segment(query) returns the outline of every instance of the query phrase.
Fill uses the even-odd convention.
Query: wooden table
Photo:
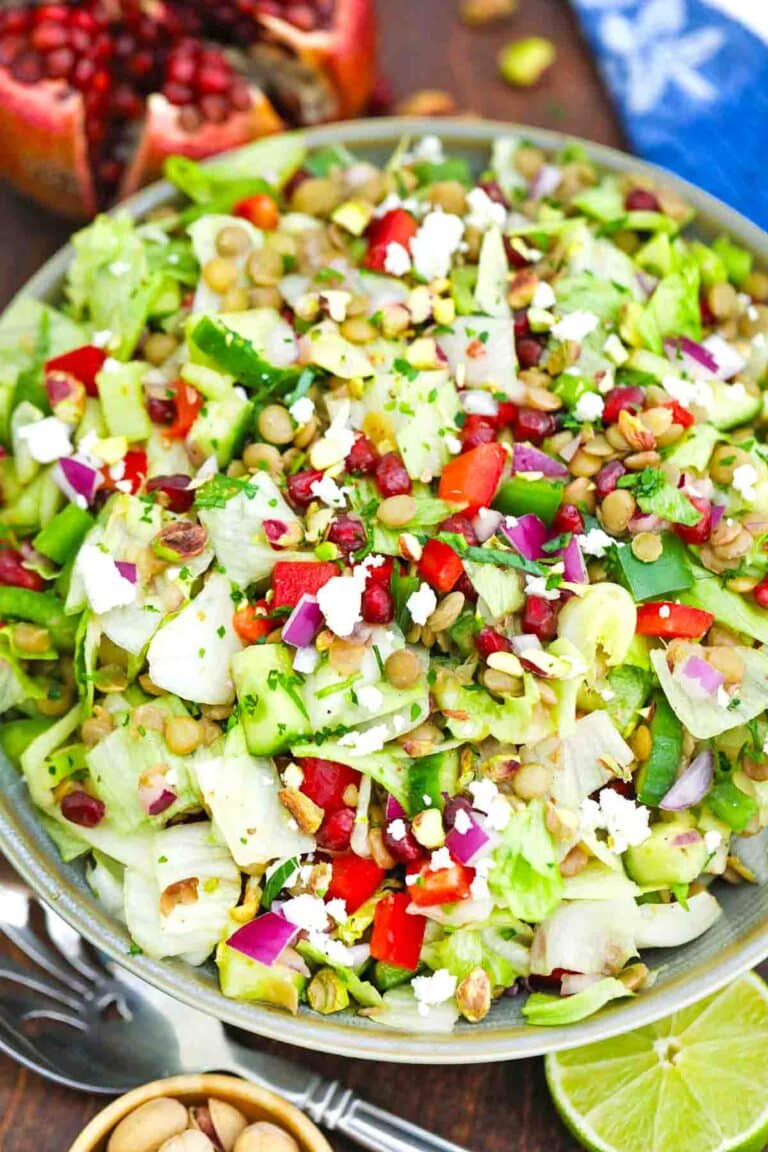
[[[399,97],[430,86],[453,92],[460,110],[500,119],[555,128],[610,144],[621,144],[621,132],[564,0],[520,0],[520,15],[493,29],[468,31],[455,18],[456,0],[380,0],[384,69]],[[395,1065],[371,1064],[296,1052],[297,1056],[354,1088],[374,1102],[398,1112],[476,1152],[571,1152],[578,1147],[560,1124],[549,1100],[540,1060],[475,1067],[409,1069]],[[99,1108],[99,1101],[49,1084],[0,1057],[0,1147],[6,1152],[64,1152],[85,1122]],[[0,306],[68,236],[68,226],[0,188]],[[535,33],[549,37],[557,44],[558,60],[548,76],[533,91],[513,91],[497,78],[496,55],[504,40]],[[351,1152],[352,1145],[339,1139],[334,1143],[339,1152]]]

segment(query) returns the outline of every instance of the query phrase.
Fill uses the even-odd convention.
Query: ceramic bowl
[[[69,1152],[105,1152],[109,1135],[121,1120],[140,1106],[159,1097],[175,1098],[185,1105],[203,1104],[208,1097],[215,1097],[238,1108],[250,1122],[269,1121],[282,1128],[293,1136],[302,1152],[332,1152],[331,1146],[318,1128],[299,1110],[282,1097],[239,1078],[213,1074],[179,1076],[155,1081],[139,1087],[113,1101],[93,1118],[70,1147]]]
[[[295,1018],[272,1006],[228,1000],[221,994],[213,964],[195,969],[177,961],[160,961],[130,953],[130,941],[124,926],[100,906],[85,882],[78,864],[65,865],[39,822],[23,782],[9,764],[0,760],[0,849],[36,892],[98,948],[140,977],[183,1002],[254,1033],[306,1047],[359,1058],[416,1063],[469,1063],[526,1057],[569,1048],[627,1031],[669,1014],[719,989],[768,956],[768,866],[764,841],[743,841],[739,854],[758,876],[758,885],[716,886],[724,915],[704,936],[684,947],[651,953],[649,959],[658,976],[655,985],[633,1000],[621,1002],[580,1023],[566,1028],[534,1028],[524,1023],[517,999],[505,999],[478,1025],[458,1024],[452,1035],[399,1034],[350,1012],[323,1017],[303,1008]],[[378,119],[319,127],[305,134],[310,147],[342,142],[362,158],[384,161],[402,137],[437,133],[451,152],[465,156],[479,173],[487,164],[489,146],[497,135],[519,135],[553,153],[570,140],[561,134],[527,127],[483,121]],[[761,266],[768,266],[768,237],[750,222],[705,193],[675,177],[617,151],[583,141],[588,154],[602,167],[618,172],[632,172],[663,180],[696,207],[698,232],[705,240],[723,232],[754,252]],[[71,251],[66,247],[49,261],[24,288],[24,294],[56,302]],[[160,182],[142,191],[123,206],[136,217],[174,198],[174,190]]]

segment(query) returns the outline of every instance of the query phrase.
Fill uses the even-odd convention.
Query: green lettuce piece
[[[404,985],[390,989],[383,995],[381,1005],[364,1009],[362,1014],[378,1023],[396,1030],[424,1034],[450,1034],[459,1015],[454,998],[430,1007],[425,1015],[421,1009],[411,985]]]
[[[618,979],[608,977],[571,996],[561,997],[538,993],[530,994],[521,1012],[529,1024],[536,1026],[559,1026],[571,1024],[582,1020],[592,1015],[612,1000],[635,995],[632,991]]]
[[[589,271],[581,274],[566,276],[556,282],[555,290],[558,307],[566,312],[579,311],[586,311],[598,316],[603,321],[617,321],[624,305],[631,297],[625,287],[612,281],[600,279]]]
[[[721,235],[712,243],[712,250],[724,264],[728,277],[737,287],[741,287],[751,272],[753,260],[752,254],[747,250],[735,244],[726,235]]]
[[[233,202],[258,190],[265,181],[273,187],[281,187],[302,164],[306,155],[306,144],[302,133],[289,133],[260,140],[209,161],[202,165],[181,156],[171,157],[166,163],[165,176],[196,203],[206,203],[220,196],[231,193],[234,197]]]
[[[55,783],[51,778],[48,768],[48,759],[53,752],[67,741],[79,726],[82,716],[82,708],[79,701],[73,708],[34,739],[23,752],[20,759],[22,772],[27,782],[32,799],[40,808],[49,809],[53,806],[51,790]]]
[[[696,524],[701,518],[701,514],[681,490],[667,480],[665,475],[660,469],[646,468],[640,472],[621,477],[617,486],[631,489],[639,507],[645,514],[652,514],[671,522],[690,526]]]
[[[596,280],[625,289],[635,301],[641,301],[642,293],[638,280],[635,267],[630,257],[607,238],[596,236],[585,220],[567,220],[564,238],[567,271],[572,277],[587,273]],[[555,291],[559,301],[559,288],[556,284]]]
[[[512,813],[510,820],[493,855],[493,862],[488,878],[489,887],[497,902],[507,907],[517,917],[529,923],[540,923],[556,908],[562,898],[563,880],[557,865],[552,839],[546,827],[544,806],[541,801],[533,801],[524,809]]]
[[[488,620],[495,621],[521,608],[524,600],[521,577],[517,572],[466,560],[465,569],[474,588],[487,607]]]
[[[718,621],[736,632],[747,636],[764,644],[768,644],[768,612],[744,596],[729,590],[722,585],[719,579],[696,566],[693,570],[694,580],[692,587],[681,594],[680,598],[683,603],[712,613]]]
[[[672,450],[666,458],[669,462],[674,464],[680,471],[691,469],[702,473],[706,471],[714,448],[719,441],[723,439],[723,435],[712,424],[700,424],[694,426],[688,433]]]
[[[434,970],[445,968],[460,981],[476,967],[482,967],[487,973],[494,988],[507,988],[520,976],[528,975],[530,968],[529,948],[511,933],[494,928],[476,928],[466,927],[446,935],[442,938],[426,945],[422,954],[423,961]]]
[[[768,654],[765,649],[736,648],[744,663],[745,669],[743,680],[728,706],[721,705],[716,696],[700,699],[689,696],[680,680],[674,677],[668,666],[665,652],[658,650],[651,652],[651,660],[662,688],[671,707],[683,725],[697,739],[708,739],[730,729],[746,723],[758,716],[768,707]]]
[[[623,194],[616,176],[608,176],[599,183],[586,189],[573,198],[572,205],[585,215],[602,223],[608,223],[621,218],[626,214]]]
[[[672,273],[676,266],[676,255],[668,234],[663,232],[659,232],[643,245],[634,255],[634,259],[637,266],[654,275],[662,278]]]
[[[456,739],[464,741],[479,741],[491,736],[502,742],[511,744],[532,743],[544,738],[553,731],[553,721],[550,714],[539,708],[540,695],[534,678],[528,675],[524,676],[524,694],[519,697],[510,697],[503,702],[495,700],[485,689],[475,686],[463,686],[455,675],[446,671],[439,675],[432,689],[438,707],[448,713],[447,719],[449,731]]]
[[[698,266],[695,261],[689,260],[680,266],[678,270],[665,277],[660,281],[646,307],[645,311],[660,339],[650,345],[653,351],[661,352],[661,342],[664,338],[684,336],[697,340],[701,337],[701,322],[699,300],[700,277]]]
[[[63,862],[67,863],[80,857],[91,851],[91,845],[76,832],[77,827],[62,820],[57,820],[43,812],[39,812],[37,817],[59,852]]]
[[[197,491],[196,502],[199,518],[206,528],[217,559],[231,581],[240,588],[265,579],[270,575],[278,559],[295,559],[297,554],[275,551],[269,544],[263,531],[263,521],[267,518],[276,518],[290,526],[297,523],[296,515],[287,503],[272,479],[266,472],[257,472],[246,481],[235,482],[225,477],[215,476]]]

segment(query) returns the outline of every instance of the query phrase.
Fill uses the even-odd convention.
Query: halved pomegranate
[[[0,171],[23,192],[63,214],[83,218],[158,175],[167,156],[178,153],[200,159],[278,130],[286,123],[308,123],[352,115],[364,108],[374,83],[375,20],[371,0],[103,0],[7,8],[0,15]]]

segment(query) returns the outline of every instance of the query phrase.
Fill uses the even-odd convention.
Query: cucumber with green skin
[[[412,815],[429,807],[443,808],[444,804],[444,794],[452,795],[456,792],[459,766],[458,752],[455,748],[413,760],[408,771],[408,810]]]
[[[189,336],[190,341],[221,370],[231,375],[246,388],[254,391],[261,398],[276,393],[283,393],[295,386],[302,372],[302,368],[283,368],[273,365],[260,354],[249,340],[207,316],[202,316]]]
[[[683,727],[663,694],[658,693],[654,701],[654,711],[650,726],[652,746],[650,756],[640,771],[637,792],[639,803],[652,806],[657,806],[674,783],[682,756],[683,738]]]

